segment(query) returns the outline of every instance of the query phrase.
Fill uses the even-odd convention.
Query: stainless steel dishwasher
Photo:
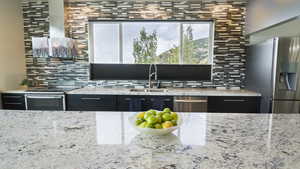
[[[174,98],[174,111],[179,112],[207,112],[207,97],[189,96],[179,96]]]

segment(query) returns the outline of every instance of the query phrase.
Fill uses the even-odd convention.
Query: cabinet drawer
[[[112,111],[116,110],[116,98],[115,96],[97,95],[67,95],[67,110],[87,111]]]
[[[260,97],[236,97],[232,96],[224,97],[219,97],[215,96],[217,97],[208,97],[208,112],[215,112],[242,113],[258,113],[260,108]]]
[[[2,94],[3,103],[4,102],[25,102],[25,99],[24,94]]]
[[[2,94],[3,109],[20,110],[25,110],[26,108],[25,103],[25,99],[24,94]]]
[[[25,103],[10,102],[8,103],[3,103],[3,109],[14,110],[25,110],[26,108]]]

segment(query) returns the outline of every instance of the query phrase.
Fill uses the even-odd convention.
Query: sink
[[[169,90],[167,89],[130,89],[130,92],[166,92]]]

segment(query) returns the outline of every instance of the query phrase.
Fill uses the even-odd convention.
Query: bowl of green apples
[[[180,127],[182,123],[182,119],[179,113],[173,112],[170,108],[166,108],[162,111],[152,110],[153,109],[144,112],[140,112],[135,114],[134,115],[129,117],[129,121],[132,126],[138,131],[141,133],[145,134],[154,135],[165,135],[172,132]]]

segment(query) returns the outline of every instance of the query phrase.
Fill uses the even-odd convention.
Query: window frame
[[[113,64],[125,64],[123,58],[123,24],[121,23],[136,22],[134,23],[143,22],[173,22],[178,23],[180,24],[179,33],[180,34],[179,38],[179,61],[178,65],[213,65],[214,53],[214,31],[215,27],[214,20],[89,20],[88,23],[88,47],[89,59],[89,63],[98,64],[107,64],[105,63],[95,63],[94,60],[95,56],[94,49],[94,24],[118,24],[119,26],[119,42],[118,46],[119,52],[119,63],[110,63]],[[209,24],[210,30],[209,28],[209,33],[208,42],[209,40],[208,48],[209,46],[208,55],[209,59],[208,60],[208,64],[184,64],[183,61],[183,36],[184,32],[183,27],[184,24]],[[167,65],[177,65],[175,64],[164,64]],[[136,63],[131,63],[134,64]]]

